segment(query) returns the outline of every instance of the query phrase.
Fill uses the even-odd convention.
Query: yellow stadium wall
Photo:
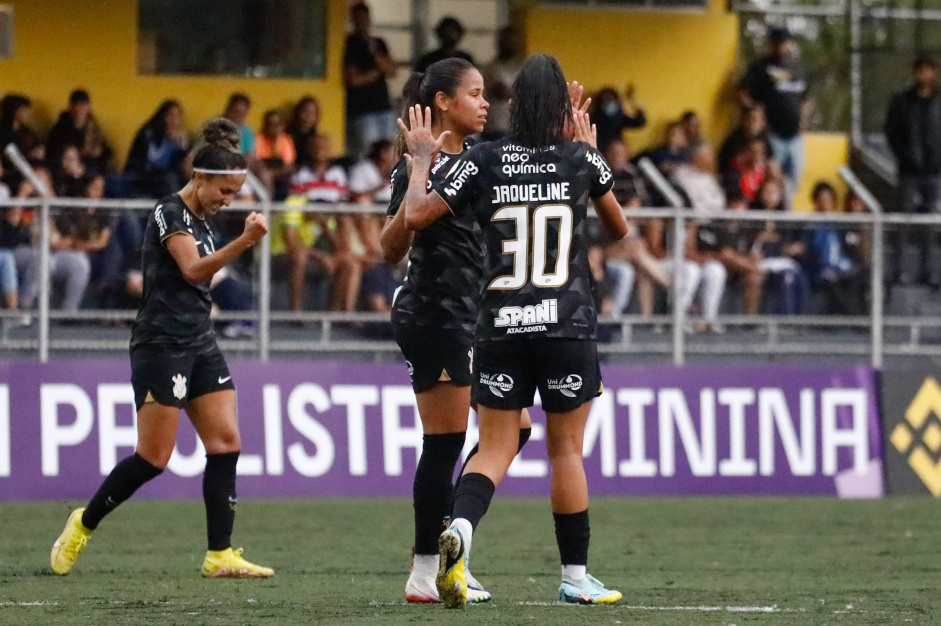
[[[116,166],[122,167],[134,135],[163,99],[172,98],[181,101],[188,129],[195,134],[206,120],[220,114],[230,93],[241,90],[252,98],[252,108],[248,123],[257,130],[265,109],[285,107],[305,94],[314,94],[322,104],[321,129],[332,136],[337,150],[343,147],[343,111],[342,58],[348,0],[328,0],[326,74],[322,80],[252,79],[240,77],[168,76],[139,75],[137,71],[137,0],[6,0],[14,9],[14,58],[0,61],[0,93],[19,92],[33,99],[37,130],[46,133],[67,103],[69,92],[78,87],[89,90],[96,114],[116,152]]]
[[[659,143],[667,122],[677,118],[688,109],[697,110],[703,121],[703,134],[709,142],[719,145],[734,125],[737,111],[734,99],[734,87],[745,66],[736,56],[738,44],[738,17],[726,11],[723,0],[710,0],[709,6],[703,11],[653,11],[629,9],[584,9],[532,4],[522,9],[517,17],[525,33],[528,53],[546,52],[558,58],[569,80],[579,80],[590,92],[609,85],[622,92],[629,82],[636,86],[638,100],[644,105],[649,121],[644,129],[627,131],[626,136],[635,152]],[[827,180],[838,185],[837,169],[847,161],[847,138],[843,133],[807,133],[806,138],[806,166],[794,208],[808,210],[810,189],[816,180]]]

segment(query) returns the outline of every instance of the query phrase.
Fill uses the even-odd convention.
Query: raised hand
[[[432,117],[430,107],[426,107],[423,114],[421,106],[417,104],[409,109],[409,123],[407,127],[400,117],[397,121],[402,131],[412,159],[431,159],[441,148],[444,142],[450,134],[450,131],[444,131],[436,139],[432,131]]]
[[[246,217],[243,233],[253,245],[257,244],[264,236],[268,232],[268,228],[266,220],[262,214],[253,211]]]
[[[597,148],[597,130],[596,125],[590,122],[590,117],[587,111],[587,101],[586,106],[582,109],[573,109],[573,122],[574,140],[586,143],[593,148]]]

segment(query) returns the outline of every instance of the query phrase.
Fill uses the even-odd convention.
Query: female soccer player
[[[394,299],[392,314],[393,332],[407,362],[423,428],[423,448],[414,480],[415,554],[405,593],[408,602],[440,602],[434,583],[438,568],[438,541],[444,518],[449,515],[453,494],[451,476],[464,445],[470,401],[471,362],[479,285],[482,275],[482,237],[473,215],[442,214],[431,220],[407,223],[403,200],[409,184],[407,160],[403,157],[392,172],[393,194],[381,240],[386,261],[398,263],[410,249],[408,273]],[[442,140],[433,158],[424,165],[426,177],[441,178],[465,150],[465,137],[483,130],[489,105],[484,98],[483,78],[477,69],[466,60],[453,58],[434,63],[423,73],[413,73],[402,92],[406,103],[429,108],[431,132]],[[483,603],[491,596],[473,577],[468,574],[468,600]],[[528,412],[518,430],[516,450],[521,448],[530,435]]]
[[[457,485],[451,525],[439,538],[440,562],[436,584],[442,601],[451,608],[465,605],[467,594],[465,567],[475,529],[516,453],[516,433],[521,411],[532,404],[537,387],[547,414],[547,445],[552,468],[551,499],[562,566],[561,601],[584,603],[617,602],[622,594],[609,590],[586,572],[589,536],[587,483],[582,460],[582,442],[591,399],[602,391],[596,343],[596,314],[592,299],[585,226],[588,198],[593,199],[603,226],[618,240],[627,233],[627,224],[612,191],[612,174],[598,151],[582,141],[568,141],[573,125],[578,139],[595,140],[584,110],[573,110],[562,71],[553,57],[536,54],[525,63],[514,85],[511,112],[512,133],[506,140],[474,147],[453,164],[444,180],[432,180],[432,193],[426,193],[428,164],[442,140],[435,138],[419,107],[410,111],[410,130],[406,134],[413,165],[405,202],[408,221],[453,212],[458,216],[472,214],[482,227],[486,244],[485,272],[475,342],[472,399],[479,404],[480,450],[468,463]]]
[[[204,577],[270,577],[274,570],[251,563],[241,557],[241,549],[233,551],[230,540],[236,507],[236,465],[241,445],[237,422],[236,399],[233,380],[216,342],[210,317],[210,281],[215,273],[256,245],[268,231],[264,217],[253,211],[246,219],[243,234],[217,251],[207,219],[229,205],[245,181],[246,160],[239,150],[240,135],[233,123],[219,117],[208,123],[202,132],[207,144],[196,152],[193,161],[193,177],[180,192],[160,199],[147,222],[142,250],[144,279],[143,302],[133,327],[130,348],[132,379],[136,402],[138,441],[135,453],[119,462],[87,505],[72,512],[63,532],[53,546],[50,561],[55,574],[67,575],[102,519],[145,483],[159,475],[167,465],[175,443],[180,409],[184,407],[208,454],[203,483],[208,532],[208,549],[201,570]]]

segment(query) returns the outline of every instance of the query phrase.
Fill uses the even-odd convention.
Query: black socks
[[[519,431],[518,446],[517,453],[519,453],[530,438],[532,430],[531,428],[521,428]],[[461,469],[458,479],[462,476],[467,465],[470,460],[479,450],[479,444],[475,444],[469,453]]]
[[[479,522],[486,513],[495,491],[495,486],[491,479],[482,474],[470,473],[460,477],[456,490],[452,515],[452,519],[463,518],[469,521],[473,529],[476,529]]]
[[[452,477],[455,466],[465,442],[465,433],[454,433],[423,436],[423,447],[413,483],[413,496],[415,527],[415,554],[429,555],[438,553],[438,539],[442,531],[442,521],[448,515],[452,497]]]
[[[587,565],[590,531],[588,511],[587,508],[584,512],[565,514],[553,513],[557,541],[562,565]]]
[[[115,508],[132,496],[139,487],[162,473],[162,469],[154,466],[135,453],[123,459],[117,464],[92,498],[82,516],[82,524],[89,529],[94,530],[103,518]]]
[[[219,454],[207,454],[207,461],[203,479],[203,495],[206,509],[208,544],[208,549],[214,551],[224,550],[231,547],[231,536],[233,528],[237,498],[235,486],[236,482],[236,468],[239,452]]]

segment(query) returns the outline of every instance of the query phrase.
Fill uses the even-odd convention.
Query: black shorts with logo
[[[135,393],[135,402],[138,409],[146,402],[154,401],[162,405],[183,408],[190,400],[215,391],[235,388],[230,372],[217,344],[214,340],[201,348],[188,348],[184,349],[147,345],[134,346],[131,350],[132,385]]]
[[[460,329],[446,329],[402,324],[393,322],[392,327],[394,337],[404,355],[415,394],[429,390],[438,382],[452,382],[459,386],[470,386],[472,382],[473,333]]]
[[[534,405],[534,391],[539,390],[544,410],[552,413],[571,411],[601,394],[602,385],[596,341],[583,339],[545,338],[515,338],[506,340],[477,342],[474,351],[474,383],[472,389],[472,400],[483,406],[499,409],[520,409]]]

